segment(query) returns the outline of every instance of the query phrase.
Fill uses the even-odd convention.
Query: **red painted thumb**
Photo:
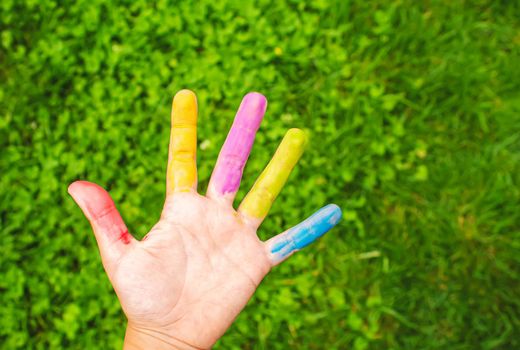
[[[130,234],[113,201],[109,194],[101,187],[96,184],[85,181],[77,181],[68,186],[68,191],[90,222],[97,240],[102,258],[105,265],[117,261],[127,248],[131,244],[135,242],[134,238]]]

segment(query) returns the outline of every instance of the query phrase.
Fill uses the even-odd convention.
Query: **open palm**
[[[181,90],[174,99],[172,113],[172,130],[170,142],[167,181],[167,195],[161,218],[142,241],[135,240],[129,233],[110,196],[98,185],[84,181],[77,181],[70,185],[69,192],[80,206],[92,224],[100,250],[104,266],[118,296],[128,320],[127,338],[125,348],[155,348],[210,348],[226,330],[246,304],[263,278],[272,267],[321,236],[339,221],[342,213],[336,205],[328,205],[303,222],[266,242],[259,240],[256,231],[302,153],[306,139],[302,131],[295,129],[289,130],[274,156],[238,209],[233,209],[233,201],[239,186],[244,166],[251,150],[255,135],[265,112],[266,99],[256,92],[245,96],[217,161],[206,196],[197,193],[196,156],[196,133],[197,105],[195,96],[191,91]]]

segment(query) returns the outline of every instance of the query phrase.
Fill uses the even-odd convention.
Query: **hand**
[[[167,195],[160,220],[141,241],[136,241],[128,231],[109,194],[96,184],[78,180],[69,186],[69,192],[91,223],[100,251],[103,264],[128,319],[125,349],[208,349],[219,339],[243,308],[270,269],[324,234],[339,221],[342,212],[336,205],[328,205],[300,224],[265,242],[260,241],[256,232],[302,153],[306,142],[305,134],[299,128],[288,131],[273,157],[237,210],[233,209],[233,202],[257,131],[266,109],[265,97],[257,93],[249,93],[244,98],[220,153],[205,196],[197,194],[196,138],[197,104],[195,94],[188,90],[182,90],[173,99],[172,122],[167,173]]]

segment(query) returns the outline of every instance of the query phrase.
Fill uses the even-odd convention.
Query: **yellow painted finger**
[[[167,193],[196,190],[197,184],[196,152],[197,142],[197,101],[194,92],[187,90],[181,90],[175,96],[172,103],[171,128],[167,174]]]
[[[299,129],[290,129],[284,137],[273,157],[253,186],[249,193],[247,194],[239,208],[241,213],[255,220],[261,221],[266,216],[274,201],[284,185],[292,170],[303,153],[307,140],[305,133]]]

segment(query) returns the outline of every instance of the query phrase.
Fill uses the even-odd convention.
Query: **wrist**
[[[193,346],[179,339],[173,337],[162,331],[151,328],[136,327],[129,322],[126,330],[123,350],[148,350],[152,349],[157,350],[203,350]]]

